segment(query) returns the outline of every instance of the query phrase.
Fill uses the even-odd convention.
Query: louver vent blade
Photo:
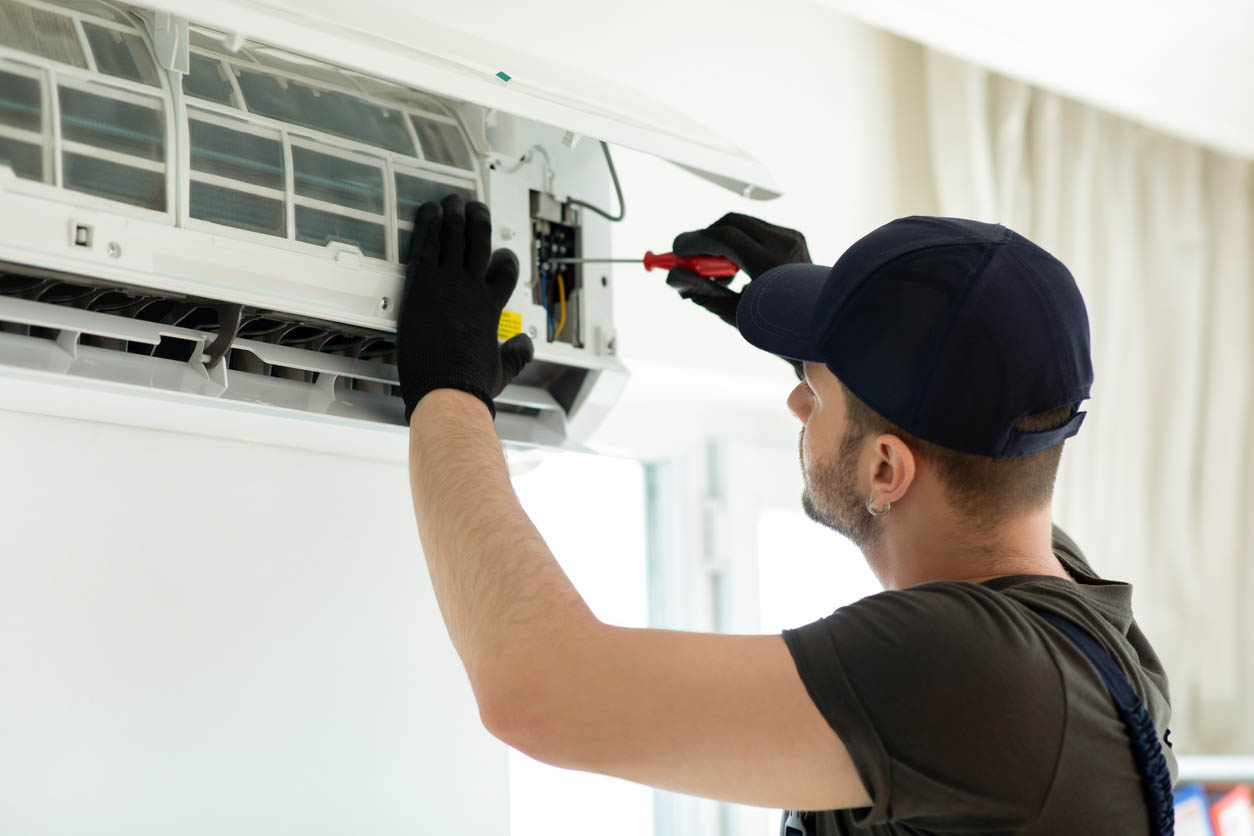
[[[145,387],[398,425],[403,425],[403,405],[399,397],[395,344],[392,335],[291,318],[245,308],[222,365],[208,369],[204,364],[222,326],[226,309],[208,300],[155,296],[137,288],[102,286],[57,278],[0,271],[0,352],[10,365]],[[566,418],[559,397],[539,386],[516,383],[506,387],[497,400],[500,414],[542,419],[532,435],[533,442],[562,443]],[[550,365],[536,360],[537,368]]]

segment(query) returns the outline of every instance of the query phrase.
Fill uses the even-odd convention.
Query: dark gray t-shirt
[[[1128,738],[1102,680],[1075,646],[1025,605],[1054,612],[1084,628],[1110,654],[1147,706],[1162,740],[1170,715],[1167,680],[1162,665],[1131,615],[1131,585],[1097,578],[1072,540],[1055,527],[1054,552],[1076,581],[1026,574],[982,582],[938,581],[873,595],[783,635],[810,697],[847,747],[872,800],[872,807],[817,813],[817,834],[1148,834],[1148,817]],[[1174,782],[1177,767],[1169,747],[1163,747]]]

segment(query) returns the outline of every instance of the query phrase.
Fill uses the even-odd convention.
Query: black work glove
[[[497,331],[501,313],[517,283],[519,270],[517,258],[507,249],[491,252],[491,225],[488,207],[476,201],[464,206],[461,197],[451,194],[441,203],[425,203],[417,210],[406,274],[405,288],[397,323],[398,370],[407,423],[420,399],[432,390],[443,388],[461,389],[480,398],[495,418],[494,399],[530,360],[534,350],[529,337],[520,334],[498,346]]]
[[[773,267],[789,263],[812,263],[804,236],[798,231],[774,225],[756,218],[736,213],[729,213],[706,229],[682,233],[674,239],[673,250],[677,256],[713,255],[730,259],[753,280]],[[684,268],[675,268],[668,273],[667,283],[678,290],[680,295],[711,311],[734,327],[740,294],[727,288],[733,276],[706,278]]]
[[[682,233],[674,239],[673,250],[677,256],[713,255],[729,258],[753,280],[773,267],[790,263],[812,263],[804,236],[798,231],[774,225],[753,217],[737,213],[729,213],[705,229]],[[728,288],[733,276],[706,278],[684,268],[674,268],[668,274],[667,283],[678,290],[681,296],[710,311],[734,327],[741,294]],[[789,361],[800,380],[804,372],[799,362]]]

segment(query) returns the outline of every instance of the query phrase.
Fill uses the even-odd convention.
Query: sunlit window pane
[[[616,625],[634,627],[647,626],[644,484],[643,469],[637,461],[573,454],[550,454],[534,471],[515,477],[514,486],[523,505],[569,577],[599,619]],[[583,836],[594,831],[599,836],[646,836],[654,831],[651,788],[604,776],[559,769],[534,761],[511,749],[510,756],[511,836]]]
[[[849,540],[810,520],[799,510],[765,510],[758,520],[758,563],[760,602],[760,624],[763,633],[777,633],[784,629],[806,624],[830,614],[840,607],[881,590],[879,583],[868,567],[860,550]]]

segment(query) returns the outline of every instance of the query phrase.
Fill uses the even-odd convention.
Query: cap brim
[[[749,283],[737,307],[737,327],[744,338],[754,346],[787,359],[808,362],[823,362],[815,314],[818,300],[832,268],[828,266],[805,264],[788,264],[770,269]]]

